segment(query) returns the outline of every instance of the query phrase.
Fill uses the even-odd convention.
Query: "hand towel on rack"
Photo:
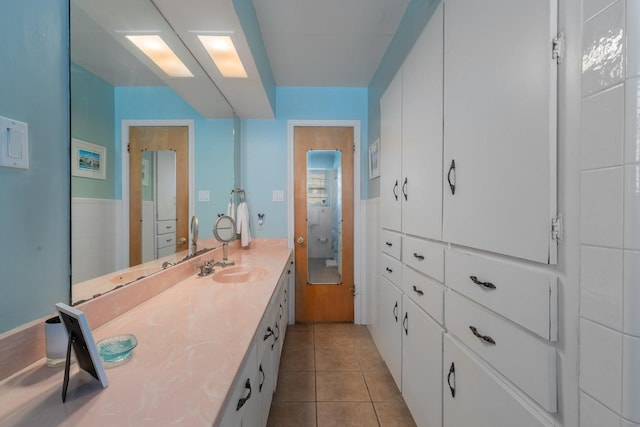
[[[251,240],[250,230],[249,223],[249,216],[248,207],[245,201],[238,204],[237,211],[237,216],[236,225],[237,231],[241,236],[241,247],[247,247]]]

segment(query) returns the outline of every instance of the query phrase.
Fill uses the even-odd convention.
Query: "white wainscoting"
[[[368,325],[372,335],[376,333],[375,326],[375,321],[377,314],[377,302],[376,297],[377,293],[378,281],[379,249],[380,231],[379,210],[380,198],[374,198],[362,201],[362,209],[363,215],[362,228],[363,244],[361,272],[362,270],[362,279],[363,323]]]
[[[118,249],[122,242],[121,211],[121,201],[108,199],[72,198],[71,212],[72,270],[72,283],[76,283],[112,272],[120,268],[121,260],[118,259]]]

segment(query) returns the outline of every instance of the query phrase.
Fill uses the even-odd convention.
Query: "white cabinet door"
[[[272,401],[275,381],[274,362],[274,351],[269,345],[265,350],[260,361],[258,369],[257,392],[260,403],[260,422],[259,426],[266,426]]]
[[[438,324],[434,321],[412,301],[405,296],[403,300],[402,367],[402,395],[415,421],[418,426],[442,426],[442,339],[443,331]]]
[[[443,426],[448,427],[461,427],[465,426],[482,427],[551,427],[555,423],[518,396],[514,390],[508,389],[504,383],[474,356],[455,341],[448,334],[444,334],[444,365],[443,374],[444,384],[443,389],[444,401]]]
[[[379,328],[379,337],[378,348],[390,371],[399,389],[401,389],[402,349],[401,325],[402,315],[402,295],[401,291],[385,278],[381,278],[379,299],[378,304]]]
[[[443,113],[443,4],[439,5],[414,45],[403,65],[402,126],[402,231],[408,234],[442,240],[442,187]]]
[[[400,69],[382,97],[380,103],[381,112],[380,133],[380,203],[380,221],[383,228],[399,231],[401,230],[401,175],[402,113],[402,71]]]
[[[443,235],[445,241],[544,263],[556,263],[556,248],[551,236],[551,222],[556,212],[556,95],[557,65],[552,59],[552,42],[557,30],[557,0],[492,0],[477,2],[462,0],[446,0],[444,66],[444,202]]]

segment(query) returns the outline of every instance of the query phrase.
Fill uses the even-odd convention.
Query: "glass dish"
[[[123,334],[103,339],[97,343],[98,352],[106,367],[113,366],[122,363],[127,360],[133,355],[132,351],[137,345],[137,340],[135,336],[131,334]]]

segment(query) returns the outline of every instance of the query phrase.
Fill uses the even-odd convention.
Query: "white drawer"
[[[448,249],[446,259],[446,285],[495,312],[502,315],[546,339],[552,341],[557,340],[557,279],[555,274],[545,271],[538,270],[511,261],[474,254],[454,249]]]
[[[442,325],[444,324],[444,316],[443,312],[444,306],[444,287],[435,281],[406,266],[403,271],[403,292],[408,296],[435,320]]]
[[[448,331],[465,343],[491,365],[549,412],[556,412],[556,352],[555,347],[535,336],[524,331],[514,324],[494,314],[455,292],[448,292],[446,298],[445,320]]]
[[[554,421],[548,416],[521,397],[469,351],[459,344],[448,334],[444,334],[443,379],[443,427],[483,426],[500,427],[551,427],[555,425]]]
[[[163,221],[157,221],[156,224],[156,233],[159,235],[170,233],[174,233],[176,230],[176,221],[174,220],[167,220]]]
[[[381,254],[381,270],[382,276],[386,278],[399,288],[403,287],[402,286],[402,264],[397,260],[385,254]]]
[[[381,230],[381,248],[383,252],[401,261],[402,236],[400,234],[386,230]]]
[[[168,246],[166,247],[157,249],[157,258],[163,258],[167,256],[175,254],[176,252],[175,246]]]
[[[170,246],[175,246],[176,242],[175,233],[170,233],[172,234],[167,234],[156,236],[156,247],[159,249]]]
[[[403,248],[404,262],[408,265],[421,272],[441,282],[444,282],[444,247],[443,245],[407,236],[403,240]]]

